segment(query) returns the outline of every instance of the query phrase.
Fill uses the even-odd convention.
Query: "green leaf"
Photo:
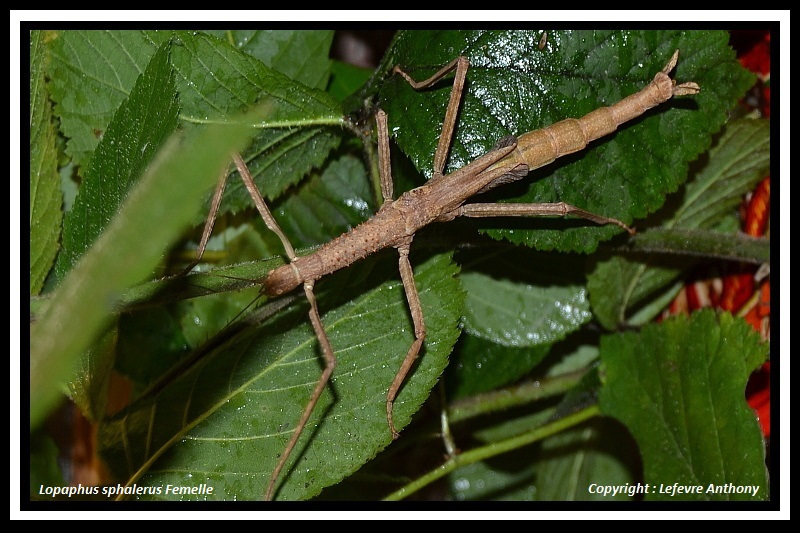
[[[532,370],[546,357],[550,350],[550,344],[526,347],[514,347],[497,344],[465,332],[461,337],[452,358],[453,362],[448,369],[447,380],[447,391],[450,396],[458,398],[473,394],[489,391],[517,380]]]
[[[322,63],[319,56],[328,37],[318,35],[296,36],[279,46],[271,60],[279,70],[270,69],[260,60],[239,50],[227,41],[201,32],[77,31],[61,32],[53,44],[52,91],[63,134],[68,138],[67,151],[79,165],[85,166],[118,106],[128,95],[136,79],[160,44],[169,39],[174,41],[171,57],[176,72],[183,120],[189,123],[223,122],[227,116],[247,109],[257,101],[267,101],[271,112],[256,126],[263,130],[245,156],[264,196],[274,198],[310,170],[321,165],[331,149],[339,143],[338,131],[329,126],[341,126],[341,109],[327,94],[303,84],[303,80],[316,79],[315,84],[321,84],[327,73],[313,70]],[[239,211],[251,202],[238,178],[230,181],[220,212]],[[303,55],[304,46],[315,48],[315,59],[306,66],[289,66],[288,57]],[[258,36],[258,50],[269,55],[267,41]],[[293,80],[280,73],[280,69],[300,77],[301,81]]]
[[[682,254],[694,256],[699,256],[745,262],[757,265],[770,262],[771,252],[769,237],[752,237],[742,232],[736,232],[736,228],[728,231],[720,230],[691,230],[654,228],[638,235],[630,241],[627,247],[633,250],[651,253],[666,253],[678,255]]]
[[[93,156],[72,210],[66,214],[64,222],[63,249],[56,266],[57,274],[62,278],[92,245],[114,217],[131,189],[165,141],[177,126],[178,110],[174,77],[169,61],[170,46],[166,44],[159,49],[131,91],[130,98],[126,99],[115,114],[108,129]]]
[[[333,40],[334,32],[330,30],[213,30],[206,33],[227,41],[243,52],[257,58],[267,66],[282,73],[288,77],[309,87],[325,90],[328,83],[332,62],[329,58],[331,44]]]
[[[333,61],[331,65],[331,82],[328,91],[334,99],[339,102],[343,102],[365,84],[372,74],[372,70],[339,61]]]
[[[122,313],[120,317],[116,369],[141,387],[140,391],[166,375],[169,371],[224,328],[258,298],[259,285],[256,280],[265,278],[266,273],[283,261],[261,261],[261,271],[249,268],[268,255],[261,235],[249,223],[223,228],[219,222],[215,227],[215,234],[208,243],[205,258],[214,250],[221,250],[219,264],[225,265],[235,260],[241,263],[233,267],[223,266],[205,271],[146,283],[122,297],[125,304],[133,304],[134,309]],[[135,300],[143,301],[147,307],[136,309]],[[140,290],[146,292],[140,299],[134,294]]]
[[[630,319],[626,316],[639,310],[639,306],[654,301],[660,301],[662,306],[655,308],[651,307],[648,313],[639,316],[638,324],[645,324],[671,300],[666,297],[662,297],[665,291],[674,296],[675,290],[669,287],[691,263],[684,258],[665,258],[660,260],[658,264],[650,264],[649,260],[617,256],[601,255],[597,264],[588,277],[587,287],[593,312],[598,321],[607,329],[616,329],[621,325],[630,323]]]
[[[382,67],[387,69],[398,63],[416,80],[424,79],[460,54],[468,56],[471,66],[447,169],[457,169],[490,149],[498,139],[542,128],[567,117],[579,117],[599,107],[611,105],[646,86],[677,49],[681,54],[674,76],[675,80],[696,82],[703,88],[698,95],[669,101],[582,151],[533,172],[519,186],[500,188],[490,196],[521,202],[564,202],[629,223],[660,208],[667,193],[674,191],[685,178],[689,163],[710,146],[711,136],[723,125],[728,111],[754,80],[736,61],[733,51],[727,46],[728,32],[688,31],[548,31],[546,46],[538,48],[543,31],[520,31],[406,32],[399,34]],[[428,177],[452,83],[447,79],[430,90],[415,90],[398,75],[389,77],[380,88],[381,104],[389,115],[390,127],[398,143]],[[490,235],[542,249],[593,251],[599,242],[621,231],[615,226],[597,227],[583,220],[513,221],[514,230],[492,229]]]
[[[583,286],[582,263],[573,256],[554,254],[539,254],[523,251],[498,255],[486,255],[473,258],[469,264],[469,269],[462,274],[462,281],[468,292],[465,319],[465,328],[469,333],[502,345],[517,347],[546,345],[562,339],[569,333],[578,329],[591,318],[586,292]]]
[[[257,59],[234,48],[227,42],[202,33],[179,32],[179,43],[174,47],[171,58],[179,77],[183,120],[192,123],[212,123],[226,120],[227,115],[246,109],[257,101],[267,111],[266,118],[253,126],[261,130],[248,150],[242,154],[262,194],[273,200],[288,187],[296,183],[310,170],[321,166],[330,152],[339,142],[339,132],[330,126],[342,126],[342,113],[340,107],[329,95],[294,81],[277,71],[270,69]],[[221,212],[237,212],[252,205],[252,201],[238,175],[228,181],[222,201]]]
[[[151,164],[116,216],[92,247],[66,276],[40,318],[31,328],[30,363],[31,428],[37,427],[60,396],[59,384],[72,377],[80,357],[111,322],[116,301],[125,289],[141,281],[152,272],[167,246],[176,239],[196,213],[201,200],[229,162],[230,153],[243,147],[252,130],[248,127],[233,123],[206,128],[189,137],[182,146],[176,139],[167,143]],[[251,113],[245,120],[255,119]]]
[[[600,393],[600,405],[602,412],[623,422],[637,441],[643,460],[645,482],[652,487],[647,499],[738,500],[763,500],[769,497],[764,445],[756,417],[745,400],[744,392],[750,373],[764,361],[768,348],[747,323],[730,315],[705,310],[688,317],[676,316],[657,324],[646,325],[640,332],[608,335],[601,340],[600,354],[605,370],[605,382]],[[726,485],[758,487],[757,494],[711,493],[707,489]],[[676,483],[681,486],[701,486],[702,493],[674,496],[665,493],[662,488]]]
[[[320,175],[315,175],[299,187],[296,192],[277,205],[273,213],[279,225],[296,246],[310,246],[321,245],[342,234],[369,218],[375,210],[373,196],[362,160],[353,156],[345,155],[329,163]]]
[[[733,122],[727,126],[714,147],[709,151],[707,162],[674,199],[674,214],[662,225],[675,231],[684,230],[691,234],[687,237],[675,236],[683,242],[702,240],[692,248],[712,255],[715,241],[722,247],[731,239],[723,234],[718,237],[703,231],[714,227],[741,202],[744,195],[770,172],[770,146],[769,121],[745,119]],[[654,261],[650,258],[633,258],[612,257],[598,263],[589,277],[589,294],[594,313],[605,328],[612,329],[626,323],[637,325],[647,323],[664,307],[651,306],[648,313],[638,313],[635,323],[626,318],[658,295],[664,293],[690,262],[684,259]],[[751,243],[735,243],[734,251],[747,251]],[[642,242],[658,237],[652,231],[643,233]]]
[[[119,318],[119,338],[116,348],[115,369],[140,386],[148,385],[162,376],[179,360],[188,353],[188,342],[182,333],[179,322],[166,308],[159,307],[138,312],[126,313]]]
[[[215,488],[209,499],[263,499],[270,476],[321,373],[318,342],[307,320],[304,301],[277,314],[260,326],[246,330],[200,360],[197,364],[101,426],[101,439],[109,464],[118,476],[140,486],[198,485],[206,483]],[[320,298],[324,324],[339,363],[279,479],[277,499],[306,499],[352,473],[392,440],[386,420],[386,392],[412,341],[413,331],[402,286],[397,280],[387,281],[383,273],[352,285],[342,284],[346,271],[327,282],[347,297],[360,292],[358,297],[326,313],[326,296]],[[463,299],[455,276],[458,270],[447,255],[439,255],[419,264],[415,271],[428,332],[423,355],[395,401],[395,423],[402,428],[426,398],[441,373],[458,334],[457,324]],[[153,499],[174,499],[180,496],[161,494]]]
[[[619,492],[615,495],[604,495],[588,489],[592,486],[623,486],[627,484],[635,485],[634,472],[630,466],[631,458],[637,458],[635,445],[630,438],[620,434],[620,427],[611,421],[594,419],[580,427],[573,428],[546,439],[542,443],[536,471],[536,501],[606,501],[610,500],[631,501],[629,494]]]
[[[577,342],[565,344],[562,351],[557,360],[547,370],[546,375],[550,377],[580,371],[589,367],[598,357],[598,351],[595,340],[591,338],[587,339],[577,338]]]
[[[576,428],[567,428],[556,434],[552,433],[537,446],[510,447],[507,453],[500,455],[490,452],[481,463],[460,468],[450,476],[451,491],[456,499],[525,500],[569,500],[584,499],[577,492],[581,480],[594,474],[601,474],[600,479],[608,477],[602,467],[623,461],[624,453],[617,438],[614,449],[596,435],[603,427],[592,420],[588,428],[583,425]],[[494,423],[476,432],[475,436],[487,445],[482,449],[487,451],[496,446],[503,447],[513,440],[541,431],[561,418],[587,407],[587,395],[597,387],[597,373],[584,374],[555,408],[528,409]],[[520,395],[520,387],[484,395],[484,401],[500,401],[500,398]],[[477,452],[474,448],[463,452],[459,459]],[[470,399],[454,404],[462,411]],[[537,399],[544,400],[548,395],[543,395]],[[523,393],[530,400],[534,396]]]
[[[532,370],[551,352],[551,347],[582,327],[591,317],[586,295],[583,258],[577,255],[537,252],[525,249],[488,252],[475,250],[458,255],[464,266],[462,281],[467,291],[466,309],[464,327],[467,334],[462,339],[454,356],[455,367],[450,371],[448,391],[458,396],[486,391],[513,382]]]
[[[162,43],[169,39],[171,32],[162,31],[94,30],[68,30],[58,32],[50,46],[51,62],[49,68],[50,88],[55,105],[55,112],[60,120],[60,130],[67,139],[66,153],[81,167],[85,167],[121,103],[128,98],[136,80],[144,71],[151,58]]]
[[[63,248],[56,264],[56,275],[62,279],[86,251],[93,245],[115,216],[133,186],[164,142],[177,126],[178,110],[174,77],[169,61],[169,44],[164,44],[155,55],[113,118],[105,135],[94,154],[72,209],[64,217]],[[89,420],[97,420],[104,415],[109,375],[114,364],[116,334],[107,332],[101,341],[82,356],[80,370],[68,384],[69,395]]]
[[[703,228],[710,229],[726,215],[738,207],[744,195],[770,172],[770,121],[766,119],[741,119],[727,124],[716,145],[709,151],[708,162],[691,182],[685,187],[684,198],[679,209],[671,220],[665,224],[668,228],[681,228],[686,229]]]
[[[535,468],[536,446],[530,446],[516,451],[512,454],[501,455],[489,461],[478,462],[461,467],[448,477],[450,496],[457,501],[531,501],[535,499],[536,490],[535,481]]]
[[[30,209],[30,294],[34,295],[39,293],[50,270],[57,253],[62,219],[62,196],[57,166],[56,130],[52,122],[52,111],[45,84],[45,72],[46,52],[44,42],[44,32],[38,30],[30,32]]]
[[[66,391],[71,401],[75,404],[86,419],[92,422],[97,422],[105,416],[107,402],[109,395],[109,381],[115,362],[116,357],[117,328],[109,328],[83,355],[80,360],[80,366],[74,377],[66,385]]]

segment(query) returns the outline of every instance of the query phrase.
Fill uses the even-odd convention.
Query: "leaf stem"
[[[565,393],[579,383],[586,370],[579,370],[539,380],[533,381],[483,394],[468,397],[450,404],[449,417],[451,423],[455,423],[484,414],[508,409],[535,401]]]
[[[346,127],[346,120],[342,117],[324,117],[322,118],[312,118],[300,120],[282,121],[276,121],[272,122],[266,121],[250,122],[249,127],[256,129],[269,129],[274,128],[287,129],[297,127],[330,126],[337,126]],[[181,114],[179,117],[182,121],[197,124],[202,124],[227,125],[232,123],[230,119],[222,118],[210,119]]]
[[[460,467],[475,463],[528,445],[577,425],[595,416],[600,414],[599,406],[594,405],[518,436],[476,448],[453,457],[438,467],[420,477],[384,498],[385,501],[397,501],[405,498]]]

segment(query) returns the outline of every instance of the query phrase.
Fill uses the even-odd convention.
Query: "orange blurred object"
[[[769,278],[762,281],[754,267],[744,266],[741,270],[715,278],[687,283],[659,318],[681,313],[687,314],[704,307],[711,307],[742,315],[764,340],[770,340],[770,287]],[[745,49],[738,58],[742,65],[757,74],[759,81],[742,104],[752,109],[758,109],[763,116],[770,117],[770,32],[732,32],[733,40],[746,43]],[[770,176],[766,176],[742,203],[742,232],[754,237],[761,237],[769,232]],[[761,368],[754,372],[749,381],[746,393],[747,401],[756,412],[764,437],[770,437],[770,363],[766,362]]]

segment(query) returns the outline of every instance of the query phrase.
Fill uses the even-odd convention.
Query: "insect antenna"
[[[273,299],[255,311],[242,318],[242,316],[264,295],[258,294],[219,331],[207,340],[190,355],[179,362],[145,391],[141,394],[140,398],[156,395],[180,375],[199,363],[206,357],[239,333],[254,325],[258,325],[271,316],[277,313],[297,299],[298,295],[291,295],[281,298]]]

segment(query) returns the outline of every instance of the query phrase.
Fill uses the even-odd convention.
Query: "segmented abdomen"
[[[650,84],[641,90],[610,106],[599,108],[579,118],[569,118],[553,124],[545,128],[526,133],[518,137],[516,150],[491,168],[513,164],[526,164],[530,170],[547,165],[559,157],[581,150],[590,142],[614,132],[619,125],[639,116],[648,110],[670,99],[673,95],[674,82],[665,72],[658,72]]]

